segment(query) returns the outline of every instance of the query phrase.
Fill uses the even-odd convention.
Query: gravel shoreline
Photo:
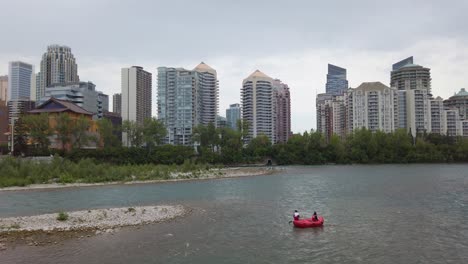
[[[180,205],[159,205],[157,206],[148,206],[128,207],[104,209],[87,210],[70,212],[65,213],[68,219],[62,221],[57,220],[59,213],[38,215],[34,216],[18,217],[0,218],[0,234],[5,232],[38,231],[72,231],[95,230],[106,230],[126,226],[132,226],[165,221],[185,215],[189,210]]]
[[[202,180],[222,178],[229,178],[253,176],[268,175],[277,171],[276,169],[261,167],[236,167],[232,168],[215,169],[193,178],[191,173],[181,173],[173,174],[171,179],[160,179],[143,181],[115,182],[91,183],[79,183],[61,184],[57,183],[39,184],[35,184],[27,186],[19,186],[0,188],[0,192],[5,191],[25,191],[29,190],[52,189],[62,188],[83,187],[87,187],[111,185],[141,184],[148,183],[160,183],[184,181],[197,180]]]

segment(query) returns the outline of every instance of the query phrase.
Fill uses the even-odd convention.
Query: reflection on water
[[[125,228],[112,235],[108,234],[84,239],[67,241],[62,245],[39,247],[23,247],[0,252],[0,263],[355,263],[464,263],[468,256],[468,218],[467,165],[380,165],[376,166],[346,166],[290,167],[278,175],[195,182],[67,189],[50,191],[0,193],[0,216],[26,215],[64,210],[164,203],[184,204],[195,209],[188,217],[171,222],[135,228]],[[303,217],[310,217],[314,210],[325,217],[324,228],[296,229],[289,222],[295,209],[299,210]]]

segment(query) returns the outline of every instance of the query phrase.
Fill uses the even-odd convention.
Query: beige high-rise
[[[122,89],[121,98],[121,111],[122,121],[133,121],[140,125],[143,125],[145,119],[151,118],[152,106],[152,74],[142,69],[144,67],[135,66],[128,68],[122,68],[121,73],[121,85]],[[126,134],[123,132],[123,140],[124,146],[131,146],[131,142],[128,142]]]
[[[8,76],[0,76],[0,101],[6,102],[7,100],[8,82]]]
[[[275,135],[276,137],[275,128],[275,105],[273,91],[274,79],[270,77],[258,70],[256,71],[243,80],[243,85],[241,90],[242,112],[242,116],[243,122],[248,122],[249,126],[249,131],[248,136],[246,139],[247,142],[256,137],[263,134],[269,138],[271,142],[276,142]]]

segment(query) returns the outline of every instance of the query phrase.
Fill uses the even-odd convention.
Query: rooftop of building
[[[103,114],[104,117],[120,117],[121,119],[121,114],[119,113],[107,111],[104,111]]]
[[[48,45],[47,48],[62,48],[71,49],[69,46],[57,44],[50,44],[52,45]]]
[[[193,70],[193,71],[202,72],[216,73],[216,70],[211,67],[203,62],[202,62],[196,66]]]
[[[68,112],[66,111],[87,115],[93,115],[93,113],[88,111],[77,105],[71,102],[64,100],[60,100],[53,97],[51,97],[51,98],[33,110],[28,112],[29,113],[53,113]]]
[[[257,70],[259,69],[255,70],[252,74],[247,77],[249,78],[266,78],[273,79],[259,70]]]
[[[424,69],[431,70],[428,68],[424,67],[420,65],[410,63],[408,64],[407,64],[391,72],[395,72],[408,69],[413,69],[415,68],[420,69]]]
[[[364,82],[356,88],[354,89],[357,90],[367,91],[380,90],[389,89],[391,88],[387,86],[380,82]]]
[[[468,93],[465,88],[461,88],[459,92],[454,94],[452,97],[449,98],[458,97],[463,97],[468,96]]]

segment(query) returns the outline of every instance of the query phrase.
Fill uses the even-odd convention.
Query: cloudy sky
[[[342,1],[280,0],[200,0],[196,1],[162,0],[0,0],[1,13],[0,64],[0,75],[8,74],[8,61],[20,60],[33,64],[38,69],[40,58],[49,44],[69,45],[77,60],[80,79],[84,81],[93,81],[98,89],[110,95],[120,91],[120,68],[138,64],[153,73],[153,114],[156,107],[156,70],[159,66],[182,67],[191,69],[203,61],[217,70],[220,83],[220,114],[224,115],[229,104],[239,102],[241,81],[258,68],[269,76],[280,79],[290,86],[292,99],[292,125],[294,133],[316,128],[315,109],[315,95],[325,91],[327,62],[347,68],[350,86],[355,87],[365,81],[380,81],[388,85],[391,64],[409,56],[414,56],[415,63],[431,68],[433,94],[447,98],[462,87],[468,87],[468,20],[466,16],[468,1],[460,0],[398,0],[386,1],[366,0]]]

